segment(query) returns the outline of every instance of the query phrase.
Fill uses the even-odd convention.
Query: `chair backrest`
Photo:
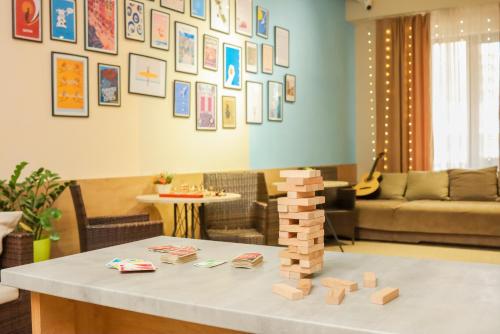
[[[88,221],[85,207],[82,195],[80,186],[75,183],[70,185],[70,189],[73,201],[76,217],[78,228],[80,244],[80,251],[83,252],[87,251],[86,228],[88,225]]]

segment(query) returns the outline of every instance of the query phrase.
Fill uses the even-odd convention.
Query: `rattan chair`
[[[83,252],[140,240],[163,235],[163,221],[150,221],[148,214],[131,215],[123,216],[93,217],[94,218],[87,217],[86,211],[80,187],[78,184],[72,184],[70,188],[75,209],[80,241],[80,250]]]

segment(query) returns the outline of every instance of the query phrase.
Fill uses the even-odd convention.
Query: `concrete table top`
[[[272,283],[284,281],[279,275],[278,247],[261,246],[161,237],[151,239],[3,270],[1,274],[2,284],[27,290],[90,303],[208,325],[255,333],[452,333],[500,333],[500,266],[494,265],[422,260],[403,258],[326,252],[324,272],[314,278],[311,295],[300,301],[289,301],[271,292]],[[258,251],[264,254],[264,265],[251,270],[232,268],[229,263],[210,269],[194,267],[193,262],[180,265],[168,265],[160,262],[160,254],[146,251],[146,247],[167,244],[199,246],[199,260],[214,259],[229,260],[243,252]],[[360,290],[346,295],[344,302],[339,306],[325,304],[326,289],[318,281],[326,275],[358,281]],[[385,306],[370,304],[370,296],[376,289],[362,288],[362,274],[366,271],[374,271],[378,277],[379,288],[390,286],[400,288],[400,297]],[[153,273],[122,274],[105,266],[113,257],[128,258],[141,258],[152,261],[159,268]]]
[[[196,198],[174,197],[161,197],[157,194],[143,195],[136,196],[136,200],[141,203],[154,204],[202,204],[217,203],[235,201],[241,199],[241,195],[234,193],[227,193],[223,196],[215,196]]]

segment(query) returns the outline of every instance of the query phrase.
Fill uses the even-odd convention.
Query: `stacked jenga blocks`
[[[281,264],[280,269],[281,276],[291,279],[303,279],[323,269],[324,239],[324,226],[325,219],[324,210],[316,208],[325,202],[324,196],[316,196],[314,192],[323,190],[323,181],[320,170],[287,170],[279,172],[282,178],[286,178],[286,182],[278,184],[278,191],[287,191],[287,196],[278,199],[278,207],[280,227],[279,234],[279,244],[288,247],[280,253]]]

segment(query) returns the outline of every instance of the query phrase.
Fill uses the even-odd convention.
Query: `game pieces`
[[[371,302],[375,304],[383,305],[393,300],[399,296],[399,290],[400,289],[396,288],[387,287],[387,288],[382,289],[372,294],[371,298]]]
[[[111,269],[115,269],[122,273],[141,272],[148,272],[155,271],[156,267],[151,262],[140,259],[125,259],[115,258],[107,263],[106,267]]]
[[[338,287],[338,286],[330,289],[327,294],[326,299],[326,303],[329,304],[339,305],[343,302],[345,295],[345,288],[343,287]]]
[[[323,286],[331,288],[336,287],[343,287],[349,292],[353,292],[358,290],[358,286],[356,282],[330,277],[326,277],[322,279],[321,278],[321,283]]]
[[[376,276],[374,272],[365,272],[363,277],[364,279],[364,287],[367,288],[373,288],[377,287],[377,280]]]
[[[304,296],[303,291],[293,287],[284,283],[277,283],[273,285],[272,289],[273,293],[275,293],[287,299],[292,300],[298,300],[303,298]]]
[[[312,288],[312,281],[311,279],[303,278],[305,279],[300,279],[297,286],[298,289],[302,290],[304,296],[309,295]]]
[[[180,249],[172,250],[161,255],[160,260],[165,263],[173,264],[186,263],[194,260],[197,259],[197,254],[196,250],[190,249],[186,249],[178,248]]]
[[[231,262],[232,266],[236,268],[245,268],[249,269],[254,267],[262,263],[263,259],[263,255],[260,253],[252,252],[254,253],[245,253],[238,256],[234,258]]]

